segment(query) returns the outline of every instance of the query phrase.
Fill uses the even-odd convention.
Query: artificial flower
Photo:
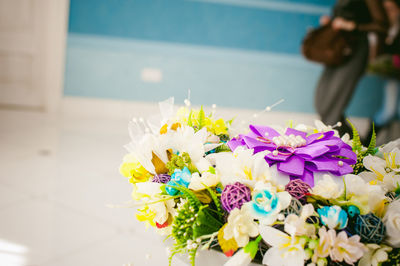
[[[320,217],[322,224],[327,226],[328,228],[333,229],[343,229],[347,226],[348,220],[348,218],[347,213],[338,206],[334,205],[336,206],[325,206],[321,208],[320,207],[317,211]]]
[[[378,153],[382,154],[387,153],[389,153],[395,149],[395,148],[400,149],[400,137],[399,139],[393,140],[386,144],[381,146]]]
[[[196,191],[202,190],[207,188],[208,187],[213,187],[217,185],[220,181],[220,179],[218,175],[210,173],[211,172],[203,172],[201,176],[201,178],[198,172],[194,173],[193,173],[188,187],[193,190]]]
[[[254,258],[258,251],[258,245],[261,240],[261,236],[259,236],[254,240],[250,242],[242,249],[235,253],[224,265],[225,266],[246,266],[250,264],[253,258]]]
[[[243,147],[239,147],[233,153],[227,152],[213,154],[206,157],[216,163],[216,171],[220,176],[221,182],[224,186],[231,183],[239,182],[247,185],[253,187],[257,181],[268,181],[275,182],[269,168],[264,159],[264,154],[260,153],[253,155],[253,150],[247,149]]]
[[[181,171],[180,169],[175,169],[174,173],[171,175],[171,179],[167,184],[165,189],[168,194],[171,195],[176,195],[178,194],[178,190],[172,186],[182,185],[181,186],[187,187],[189,186],[192,175],[188,168],[184,167]]]
[[[212,132],[216,135],[226,134],[228,133],[227,126],[224,120],[222,119],[217,119],[219,120],[211,121],[211,125],[207,126],[207,129]]]
[[[319,237],[318,245],[315,247],[313,257],[312,255],[312,260],[313,262],[317,262],[319,258],[325,258],[329,256],[331,248],[334,244],[335,238],[336,238],[336,234],[335,230],[332,229],[327,231],[325,226],[324,226],[319,229],[318,233]]]
[[[333,245],[330,251],[330,256],[333,261],[341,262],[344,261],[348,264],[353,264],[359,260],[364,254],[367,250],[365,246],[360,241],[360,235],[354,235],[349,238],[345,231],[340,231],[335,238]]]
[[[358,207],[362,215],[372,212],[380,216],[383,214],[385,206],[387,199],[384,191],[381,186],[368,183],[362,178],[360,176],[349,174],[344,177],[344,180],[346,188],[346,193],[345,197],[348,203],[351,203]]]
[[[150,226],[148,225],[155,226],[154,217],[155,219],[156,213],[151,210],[148,206],[144,206],[143,208],[138,209],[138,213],[136,215],[136,219],[137,217],[138,221],[145,222],[146,224],[146,228],[147,228]]]
[[[266,162],[271,166],[276,164],[278,170],[294,178],[298,178],[307,183],[312,187],[314,186],[314,172],[328,172],[337,176],[341,176],[353,172],[351,165],[356,163],[357,156],[352,150],[351,146],[345,143],[339,138],[334,136],[334,131],[312,134],[307,136],[306,132],[300,131],[288,127],[283,135],[271,127],[263,126],[250,125],[251,132],[246,135],[241,135],[237,138],[232,139],[228,144],[233,151],[240,146],[244,146],[250,149],[254,149],[255,153],[266,151],[271,151],[265,157]]]
[[[313,194],[329,200],[330,199],[335,199],[341,196],[343,192],[343,189],[334,181],[330,175],[326,174],[324,176],[323,174],[323,179],[316,182],[316,184],[312,189],[311,194]]]
[[[389,204],[385,215],[383,219],[386,229],[386,237],[387,235],[386,241],[389,245],[396,248],[400,248],[400,199],[397,199]]]
[[[161,142],[160,135],[151,133],[149,128],[145,129],[143,128],[144,120],[142,119],[139,121],[136,119],[129,124],[129,131],[131,139],[131,142],[124,147],[132,154],[136,157],[136,159],[146,170],[152,174],[160,174],[163,172],[157,172],[156,167],[153,163],[156,157],[158,162],[166,163],[168,161],[167,148],[164,143]]]
[[[259,234],[258,232],[258,228],[257,224],[252,218],[248,211],[244,208],[240,209],[235,209],[231,211],[228,217],[228,221],[226,226],[224,230],[224,238],[227,240],[234,238],[237,243],[238,247],[243,247],[247,245],[250,237],[255,237]]]
[[[277,192],[275,187],[274,187],[269,184],[258,182],[254,191],[252,195],[252,201],[245,203],[246,208],[249,209],[251,214],[253,218],[258,219],[261,224],[268,225],[272,225],[277,219],[280,212],[288,207],[291,201],[291,197],[289,193],[285,191],[281,192]]]
[[[160,228],[164,226],[165,228],[170,213],[175,213],[174,207],[175,203],[173,199],[170,199],[159,202],[148,204],[150,210],[155,213],[154,221],[156,224],[156,226]]]
[[[390,153],[384,153],[385,160],[376,156],[370,155],[366,156],[363,160],[363,165],[370,171],[365,171],[360,174],[362,177],[373,184],[379,184],[383,186],[387,191],[392,191],[396,189],[400,184],[400,150],[396,148]]]
[[[266,243],[271,246],[264,255],[263,260],[263,264],[270,266],[303,266],[306,258],[306,254],[304,248],[305,243],[302,239],[298,237],[293,235],[289,235],[281,231],[270,226],[264,226],[260,225],[260,234]]]
[[[335,130],[333,126],[324,124],[321,120],[315,120],[314,123],[316,130],[316,132],[326,132],[333,131],[335,133],[334,135],[339,137],[339,132],[336,130]]]
[[[368,244],[365,245],[368,249],[368,250],[360,260],[358,264],[360,266],[377,266],[382,265],[380,264],[388,259],[388,252],[392,251],[392,248],[388,246],[384,245],[379,245],[372,243]]]
[[[159,183],[151,182],[145,182],[141,183],[134,184],[134,189],[132,195],[135,200],[141,200],[144,207],[139,210],[139,214],[137,214],[138,221],[147,221],[149,225],[160,227],[165,226],[170,214],[173,215],[175,212],[175,202],[172,198],[168,197],[162,196],[162,188],[163,184]]]
[[[312,224],[307,223],[306,221],[309,216],[313,215],[314,211],[314,208],[312,204],[308,204],[303,206],[299,217],[295,214],[289,214],[286,218],[284,227],[286,232],[290,232],[294,229],[296,235],[301,236],[299,235],[311,236],[315,234],[315,226]]]
[[[149,179],[152,175],[143,167],[133,154],[128,154],[123,157],[123,162],[120,167],[120,173],[124,176],[128,178],[131,183],[141,182],[145,182],[149,180]]]

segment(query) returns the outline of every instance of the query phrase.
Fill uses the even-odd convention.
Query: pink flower
[[[336,237],[334,244],[330,252],[330,256],[332,260],[340,262],[344,261],[348,264],[352,264],[360,259],[364,254],[367,250],[364,244],[360,243],[360,236],[356,235],[352,236],[349,238],[345,232],[341,231]]]

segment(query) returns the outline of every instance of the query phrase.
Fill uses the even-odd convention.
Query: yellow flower
[[[227,134],[227,127],[224,120],[223,119],[219,119],[212,122],[212,127],[210,130],[207,126],[207,130],[208,128],[210,132],[211,131],[216,135]]]
[[[152,175],[139,163],[139,161],[131,154],[127,154],[124,158],[122,163],[120,167],[120,173],[124,176],[128,178],[131,183],[142,182],[147,182]]]
[[[155,219],[156,213],[151,210],[148,206],[146,206],[141,209],[138,209],[139,213],[136,214],[136,218],[140,221],[142,222],[146,222],[146,227],[148,228],[149,225],[154,226],[155,226],[154,217]]]

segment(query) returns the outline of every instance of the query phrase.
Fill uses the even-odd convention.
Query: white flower
[[[386,199],[385,192],[381,186],[368,183],[361,177],[353,174],[345,175],[346,194],[346,198],[351,201],[352,199],[360,204],[365,202],[364,206],[358,206],[362,211],[364,213],[372,212],[377,213],[382,213]]]
[[[324,176],[323,174],[323,179],[318,181],[317,182],[311,192],[313,194],[322,197],[326,199],[335,199],[341,196],[343,192],[343,189],[334,181],[330,175],[326,174]]]
[[[359,175],[368,181],[382,185],[385,189],[389,191],[393,191],[400,183],[400,175],[397,173],[400,172],[400,153],[399,149],[395,148],[392,152],[388,153],[384,153],[385,160],[376,156],[368,155],[363,160],[364,167],[371,172],[365,171]]]
[[[152,182],[144,182],[135,184],[136,188],[134,191],[134,195],[141,197],[144,205],[148,206],[149,210],[155,213],[154,221],[160,225],[164,224],[168,220],[169,214],[174,215],[176,211],[174,207],[175,207],[175,201],[172,199],[170,199],[158,202],[153,202],[164,199],[161,195],[162,192],[161,187],[163,184]]]
[[[203,172],[201,178],[198,172],[196,172],[192,174],[192,177],[188,188],[197,191],[206,189],[208,187],[212,187],[217,185],[220,181],[219,176],[216,175],[209,172]]]
[[[153,203],[148,205],[149,209],[155,213],[154,223],[155,222],[159,224],[159,225],[163,225],[166,221],[167,223],[168,217],[170,212],[174,212],[175,203],[173,199],[171,199],[161,202]]]
[[[368,249],[368,250],[360,260],[358,264],[360,266],[376,266],[380,265],[380,263],[385,261],[389,258],[387,252],[389,252],[393,249],[391,247],[383,245],[371,244],[365,244]]]
[[[333,126],[329,125],[325,125],[322,121],[318,120],[317,121],[316,119],[314,123],[316,128],[318,132],[323,132],[334,131],[334,135],[339,137],[339,134],[337,130],[333,129]]]
[[[388,143],[384,145],[380,148],[379,147],[379,152],[383,154],[384,153],[388,153],[392,151],[396,148],[400,149],[400,138],[397,139]]]
[[[284,227],[286,232],[290,233],[294,230],[295,231],[295,235],[302,235],[311,236],[315,233],[315,229],[314,225],[306,223],[307,218],[313,214],[314,212],[314,208],[312,204],[307,204],[302,207],[302,210],[300,216],[298,216],[294,214],[290,214],[286,217],[285,221],[285,225]]]
[[[253,155],[253,150],[242,147],[237,147],[233,153],[228,152],[213,154],[206,157],[211,161],[215,162],[217,174],[219,174],[221,179],[221,183],[225,186],[232,183],[239,182],[247,185],[251,187],[258,181],[274,181],[268,165],[264,160],[265,153],[261,152]]]
[[[260,233],[263,239],[268,245],[273,246],[264,254],[263,263],[269,266],[303,266],[306,256],[304,249],[304,244],[299,237],[287,235],[287,234],[270,226],[260,226]]]
[[[393,247],[398,248],[400,247],[400,200],[396,200],[389,204],[387,211],[383,219],[383,221],[386,227],[386,234],[387,236],[386,241],[389,245]]]
[[[224,265],[225,266],[246,266],[250,264],[252,260],[250,254],[245,252],[244,249],[241,249],[232,256]]]
[[[236,208],[232,211],[231,211],[228,217],[228,221],[226,226],[224,230],[224,238],[227,240],[234,238],[238,245],[238,247],[243,247],[247,245],[250,237],[254,237],[258,235],[258,226],[251,217],[248,211],[244,208],[238,209]]]

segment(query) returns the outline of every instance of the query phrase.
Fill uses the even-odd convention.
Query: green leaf
[[[375,152],[376,142],[376,134],[374,126],[374,125],[373,123],[373,128],[371,140],[369,144],[368,148],[365,155],[372,154],[376,153]]]
[[[353,151],[356,151],[361,152],[362,150],[362,145],[359,134],[357,130],[353,124],[351,123],[349,119],[347,119],[348,123],[351,125],[353,133]]]
[[[230,126],[233,122],[235,118],[236,120],[236,117],[233,118],[227,121],[225,121],[227,125],[229,125]]]
[[[223,152],[230,152],[231,150],[227,144],[223,144],[223,145],[218,146],[215,150],[216,153]]]
[[[260,235],[254,240],[249,242],[244,248],[244,252],[248,253],[253,260],[254,258],[257,253],[259,249],[258,248],[259,243],[262,239],[261,235]]]
[[[197,249],[198,248],[194,249],[193,249],[189,251],[189,258],[192,266],[195,266],[195,261]]]
[[[223,223],[219,220],[214,217],[211,213],[213,210],[207,206],[202,206],[199,211],[198,211],[196,220],[194,224],[193,225],[193,238],[197,238],[201,236],[211,234],[218,231],[223,225]]]
[[[168,258],[168,265],[171,266],[172,264],[172,260],[175,255],[179,253],[182,253],[183,251],[183,249],[178,247],[179,246],[173,246],[173,249],[172,249],[170,254]]]
[[[206,188],[210,195],[217,209],[217,213],[219,218],[222,219],[223,209],[222,211],[220,200],[219,201],[218,197],[214,191],[208,187],[206,187]]]
[[[211,166],[210,165],[208,172],[212,173],[210,174],[215,174],[216,172],[215,173],[215,168]]]
[[[198,128],[199,130],[205,126],[205,117],[206,119],[205,113],[203,109],[203,107],[202,105],[198,115],[198,122],[199,128]]]
[[[191,110],[189,114],[188,121],[188,126],[193,127],[192,119],[192,115],[193,111]]]

